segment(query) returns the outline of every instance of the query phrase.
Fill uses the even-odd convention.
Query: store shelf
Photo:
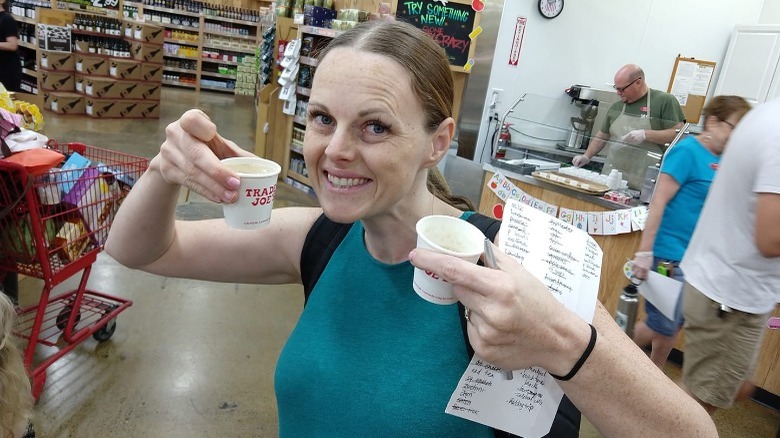
[[[177,9],[171,9],[167,8],[148,5],[143,5],[143,10],[150,10],[167,13],[183,16],[188,16],[198,18],[202,15],[199,13],[195,13],[181,10]],[[124,2],[127,3],[129,2]]]
[[[175,72],[190,74],[195,75],[197,74],[198,70],[188,69],[179,68],[175,67],[163,66],[164,71]]]
[[[200,58],[194,57],[169,53],[164,53],[163,56],[165,57],[179,59],[187,60],[196,61]]]
[[[299,182],[308,186],[312,186],[308,178],[307,177],[300,174],[291,170],[288,170],[288,177]]]
[[[162,84],[165,85],[172,86],[176,86],[188,88],[197,88],[197,85],[192,83],[181,82],[175,81],[162,81]]]
[[[296,86],[296,93],[305,96],[310,96],[311,92],[311,89],[298,86],[297,88]]]
[[[238,24],[250,27],[257,27],[258,23],[256,22],[241,20],[226,18],[217,16],[207,15],[203,15],[204,20],[208,20],[222,22],[226,22],[231,23]]]
[[[344,31],[337,30],[304,25],[300,27],[301,32],[307,34],[327,37],[334,38],[344,32]]]
[[[232,88],[215,87],[213,86],[201,85],[200,88],[202,90],[206,90],[224,92],[232,94],[234,94],[234,89]]]
[[[256,41],[256,37],[252,36],[246,36],[238,34],[233,33],[223,32],[212,30],[208,30],[204,29],[202,32],[205,34],[217,35],[246,40],[251,41]]]
[[[236,66],[241,65],[240,63],[231,61],[225,61],[220,59],[208,58],[202,58],[203,63],[204,62],[220,64],[228,65],[232,65]]]
[[[37,78],[38,77],[38,73],[37,71],[26,68],[22,68],[22,73],[27,75],[32,76]]]
[[[247,49],[228,47],[210,45],[204,44],[203,47],[205,49],[223,50],[227,51],[244,53],[246,54],[255,55],[256,51],[255,49]]]
[[[300,64],[312,66],[317,66],[319,61],[315,58],[301,56],[299,59]]]
[[[36,20],[32,18],[25,17],[16,15],[12,15],[15,21],[28,24],[34,25],[36,24]]]
[[[290,146],[290,150],[298,154],[303,154],[303,145],[293,140]]]
[[[213,77],[229,79],[235,80],[236,79],[236,75],[221,74],[221,73],[206,71],[207,70],[202,70],[201,72],[201,76]]]
[[[166,28],[169,29],[175,29],[187,31],[198,31],[198,27],[199,23],[195,22],[195,26],[187,26],[172,24],[165,23],[153,21],[152,23]]]
[[[304,117],[298,116],[294,116],[293,121],[304,126],[306,125],[306,120]]]
[[[196,47],[200,45],[198,41],[194,41],[178,39],[169,38],[165,38],[164,41],[166,43],[170,43],[175,44],[192,46]]]
[[[37,50],[37,48],[34,44],[20,41],[19,44],[19,46],[32,50]]]

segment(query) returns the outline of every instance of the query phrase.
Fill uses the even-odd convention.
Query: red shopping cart
[[[19,309],[19,321],[14,334],[28,341],[24,350],[25,363],[32,377],[34,398],[39,398],[46,380],[46,368],[91,336],[99,342],[108,340],[116,330],[116,316],[132,305],[132,301],[86,288],[91,268],[104,244],[115,213],[132,186],[148,166],[148,159],[77,143],[59,144],[50,140],[49,147],[69,157],[64,167],[39,175],[32,175],[21,165],[0,159],[0,279],[8,273],[17,273],[43,280],[44,284],[38,303]],[[53,288],[80,272],[81,277],[77,288],[51,297]],[[37,345],[55,347],[56,352],[33,363]]]

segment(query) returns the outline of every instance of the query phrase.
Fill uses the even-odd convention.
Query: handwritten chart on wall
[[[450,65],[461,71],[473,54],[473,43],[469,35],[478,24],[478,13],[472,8],[470,0],[449,0],[445,5],[438,1],[432,0],[425,0],[409,1],[399,0],[396,13],[396,19],[410,23],[432,37],[439,45],[445,49]]]

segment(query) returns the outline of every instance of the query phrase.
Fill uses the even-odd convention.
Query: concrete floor
[[[102,253],[93,268],[88,287],[135,301],[133,306],[119,316],[116,331],[111,339],[99,344],[91,338],[49,367],[47,383],[35,409],[34,423],[39,437],[276,437],[277,421],[272,377],[278,355],[299,314],[303,303],[301,286],[259,286],[215,283],[165,278],[125,269]],[[149,157],[153,156],[162,141],[166,124],[191,107],[201,107],[215,120],[222,134],[250,150],[254,142],[254,109],[251,101],[235,101],[230,95],[164,88],[160,120],[95,120],[84,117],[66,117],[45,113],[47,135],[62,142],[74,141]],[[714,415],[721,437],[772,437],[780,426],[780,414],[750,401]],[[176,213],[183,219],[219,216],[221,209],[193,195],[184,203],[184,196]],[[314,199],[280,183],[274,206],[314,204]],[[43,283],[27,278],[20,285],[22,301],[35,302]],[[580,436],[595,437],[601,436],[584,420]],[[666,373],[677,382],[681,371],[670,364]],[[78,279],[73,278],[56,290],[72,289]]]

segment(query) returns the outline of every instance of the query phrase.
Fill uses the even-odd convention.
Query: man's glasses
[[[641,78],[636,78],[628,84],[622,87],[619,87],[615,86],[614,88],[618,93],[622,93],[628,88],[634,84],[634,83],[640,79]]]
[[[725,120],[720,120],[725,123],[729,126],[730,126],[732,130],[735,128],[735,125],[730,122]]]

